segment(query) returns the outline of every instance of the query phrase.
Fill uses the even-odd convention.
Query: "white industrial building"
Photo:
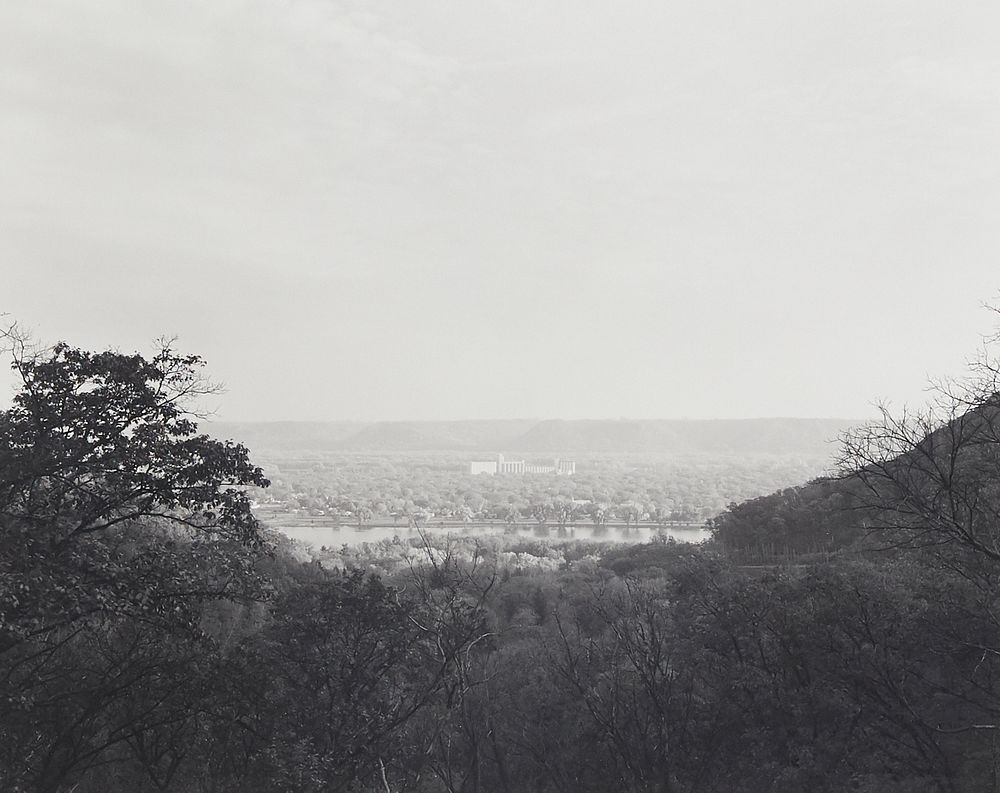
[[[474,461],[469,464],[469,473],[474,474],[544,474],[571,475],[575,474],[575,461],[556,458],[551,465],[539,465],[527,463],[523,460],[506,460],[503,454],[497,454],[496,459],[492,461]]]

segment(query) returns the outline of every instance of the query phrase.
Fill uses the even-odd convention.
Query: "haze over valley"
[[[1000,786],[1000,4],[912,0],[664,0],[660,2],[489,0],[6,0],[0,9],[0,793],[978,793]]]
[[[543,420],[383,422],[206,422],[202,428],[220,439],[236,438],[259,451],[289,450],[340,451],[450,451],[558,453],[630,452],[748,454],[803,454],[810,457],[831,457],[841,434],[863,420],[774,418],[770,419],[676,420]]]

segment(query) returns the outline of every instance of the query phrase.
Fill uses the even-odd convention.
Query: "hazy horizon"
[[[921,404],[928,377],[959,375],[995,319],[979,307],[1000,288],[1000,53],[996,45],[1000,8],[886,0],[633,4],[598,2],[561,3],[352,0],[186,0],[165,4],[144,0],[41,0],[0,6],[0,144],[7,155],[0,190],[0,308],[47,342],[148,352],[155,337],[177,334],[181,350],[205,356],[209,374],[229,389],[209,405],[221,420],[459,420],[487,416],[748,418],[762,416],[868,416],[875,401]],[[1,372],[0,405],[9,400],[13,380]]]
[[[309,424],[323,423],[334,424],[425,423],[521,422],[549,422],[553,421],[582,422],[717,422],[738,421],[742,422],[765,421],[804,421],[863,422],[875,416],[844,417],[840,416],[765,416],[740,417],[722,416],[712,416],[703,418],[659,416],[617,416],[569,418],[561,416],[539,416],[485,417],[425,419],[400,418],[368,419],[335,418],[329,419],[285,419],[279,418],[253,419],[223,418],[216,416],[207,416],[202,421],[232,424],[286,424],[290,423]]]

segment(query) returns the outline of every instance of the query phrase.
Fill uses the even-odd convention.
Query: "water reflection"
[[[309,543],[317,547],[326,546],[356,545],[366,542],[377,542],[398,537],[403,538],[417,538],[421,531],[430,536],[454,535],[459,536],[488,536],[503,535],[528,539],[543,538],[553,542],[581,540],[586,541],[623,543],[637,543],[648,542],[659,536],[671,537],[679,542],[698,543],[708,538],[710,532],[700,527],[682,528],[634,527],[627,529],[620,527],[590,527],[586,526],[556,527],[552,526],[538,527],[520,525],[512,526],[498,524],[494,526],[454,527],[436,527],[431,525],[419,530],[405,527],[383,526],[364,527],[360,529],[355,526],[280,526],[275,528],[293,539]]]

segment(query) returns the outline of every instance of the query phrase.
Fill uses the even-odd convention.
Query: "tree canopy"
[[[112,351],[90,353],[63,343],[36,351],[12,328],[5,335],[21,384],[10,409],[0,413],[0,704],[0,742],[10,753],[0,775],[7,788],[56,789],[74,769],[100,762],[135,735],[132,731],[143,719],[129,718],[123,700],[165,678],[177,657],[197,648],[203,604],[211,600],[261,597],[263,583],[255,569],[266,544],[244,489],[268,484],[245,447],[198,435],[191,402],[211,391],[198,356],[181,355],[164,343],[151,358]]]
[[[0,413],[0,790],[26,792],[325,793],[747,793],[791,791],[925,793],[996,789],[1000,764],[1000,655],[997,457],[1000,415],[988,380],[942,414],[885,418],[847,439],[843,474],[732,507],[714,523],[715,539],[702,547],[668,542],[618,547],[502,538],[412,538],[308,555],[255,521],[247,493],[268,483],[243,446],[198,435],[195,401],[211,391],[199,360],[164,345],[150,358],[110,351],[93,354],[62,344],[36,352],[8,333],[21,385],[11,409]],[[561,517],[529,501],[539,524]]]

